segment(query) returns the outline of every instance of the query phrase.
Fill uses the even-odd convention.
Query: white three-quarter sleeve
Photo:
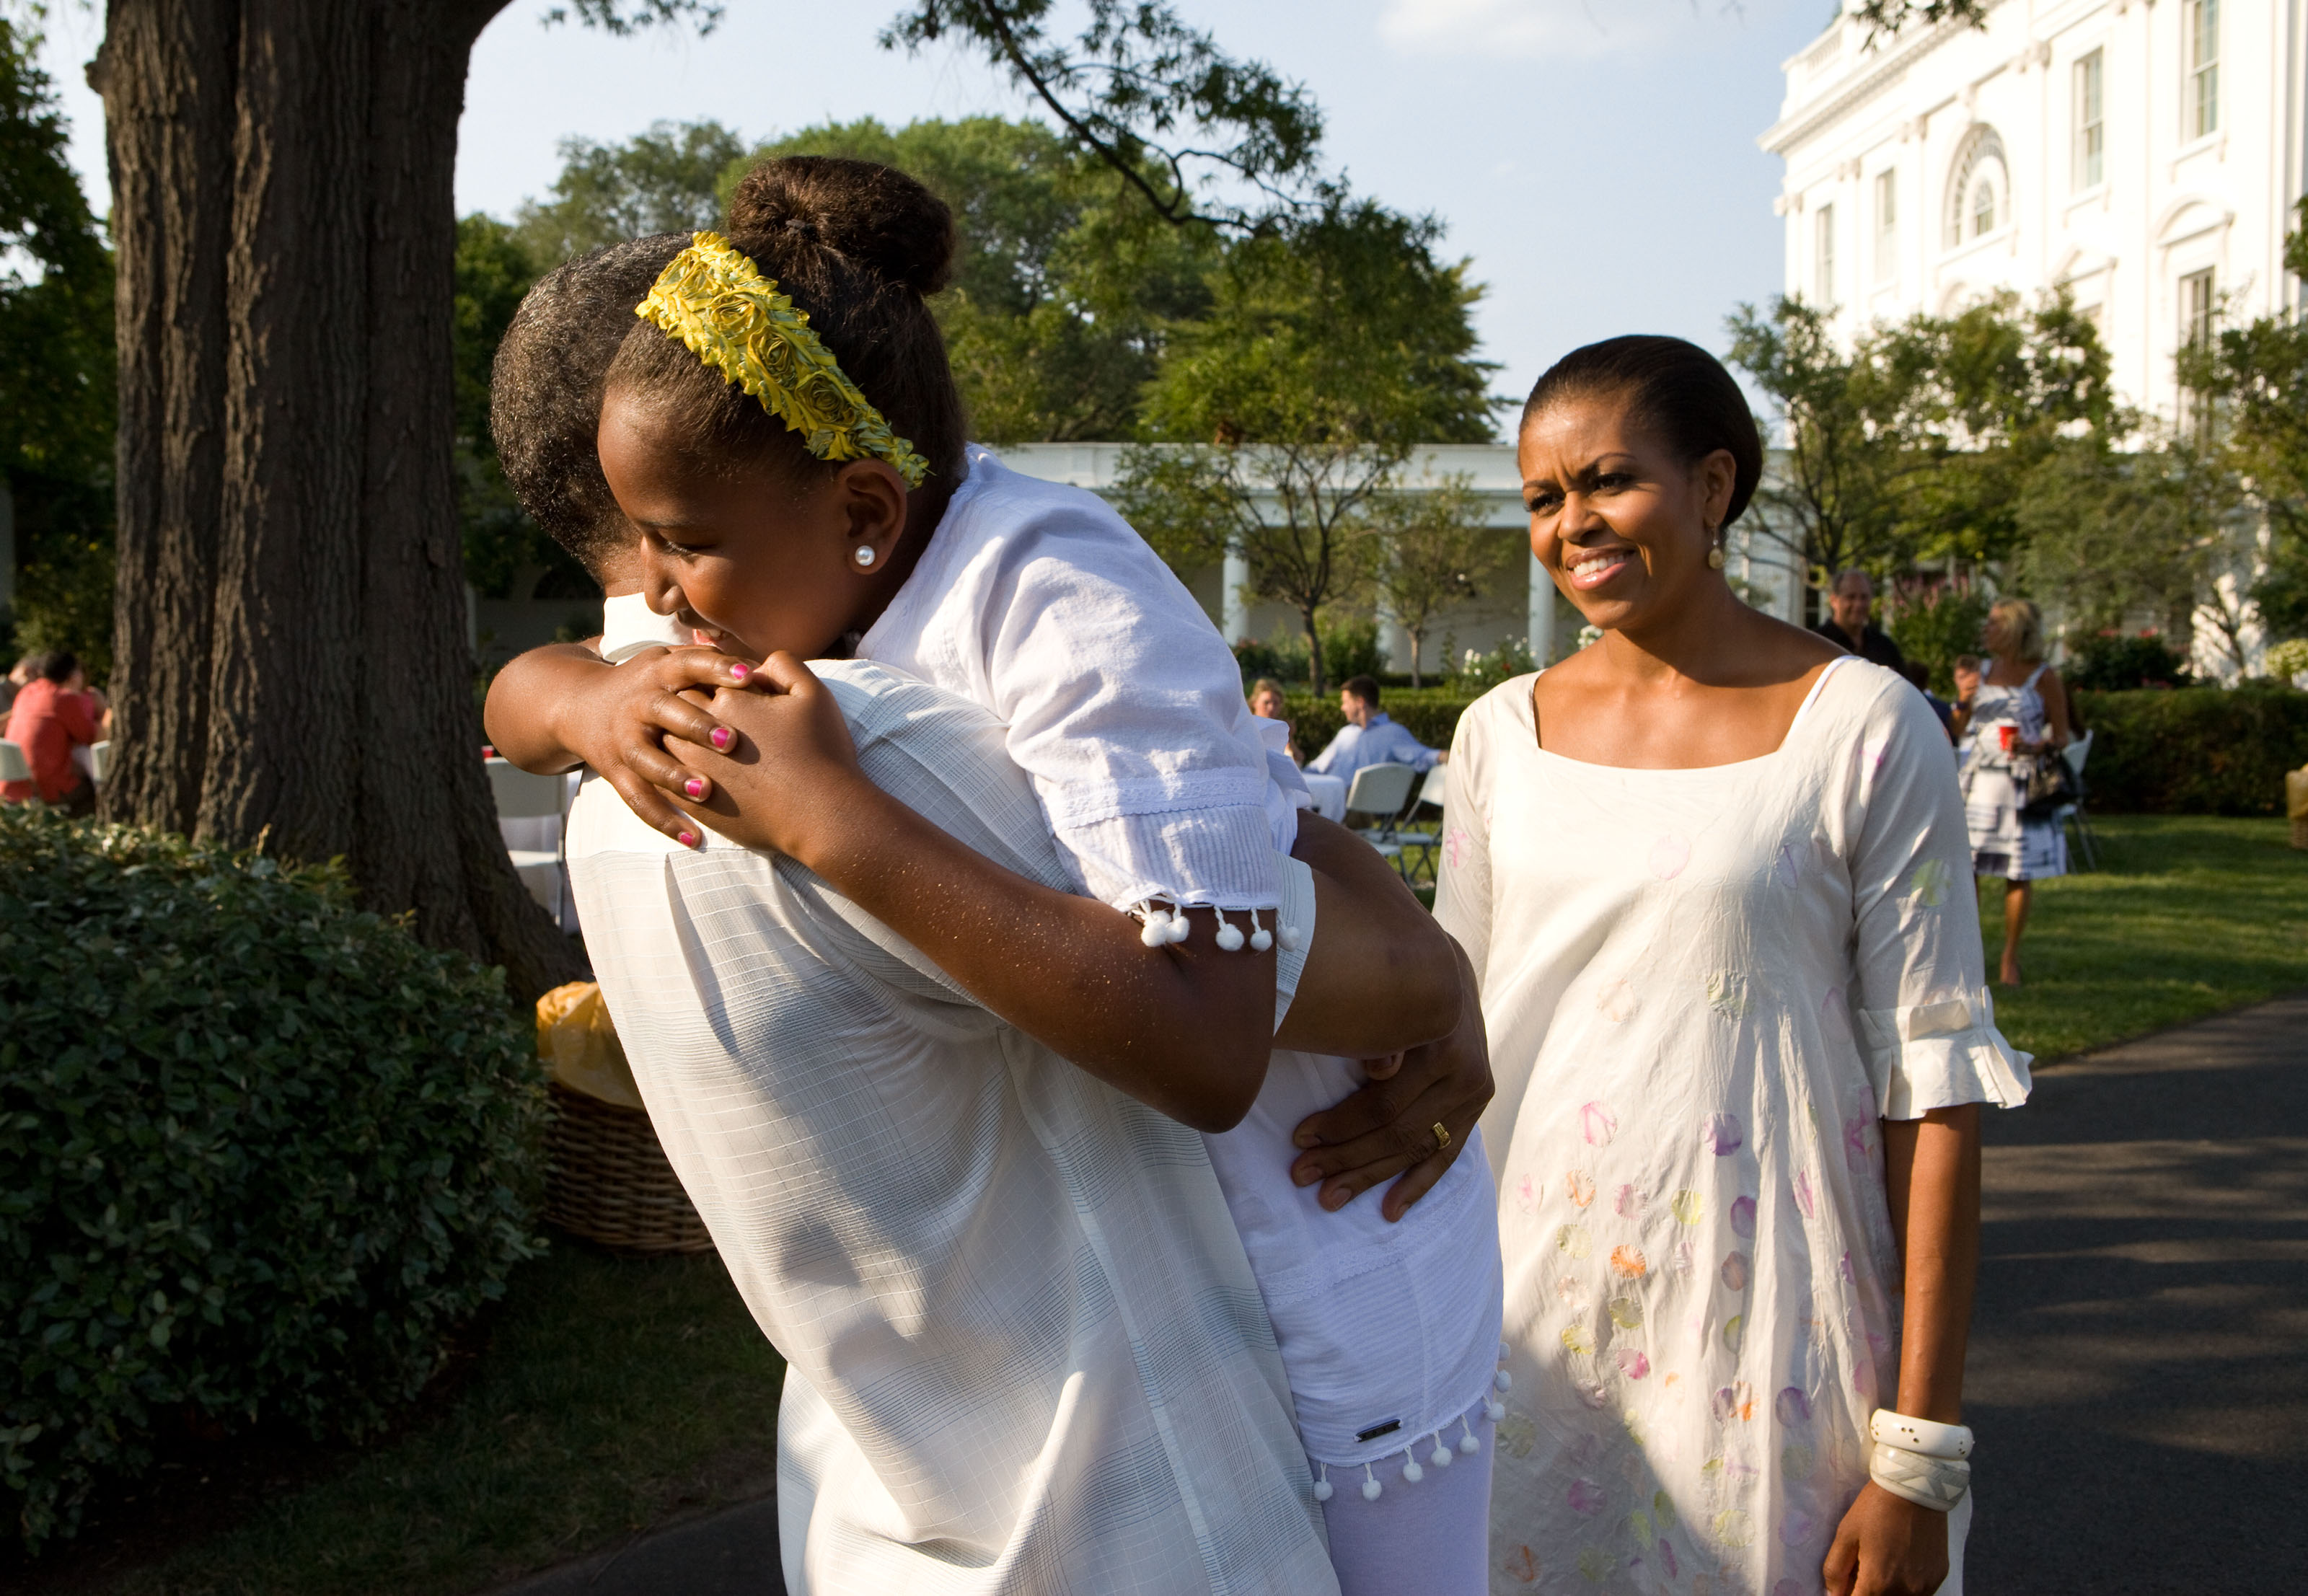
[[[1124,909],[1156,900],[1232,910],[1273,910],[1280,901],[1275,856],[1292,848],[1303,785],[1292,773],[1286,787],[1244,699],[1238,663],[1200,604],[1129,525],[1093,494],[1007,471],[988,452],[972,449],[969,473],[913,576],[860,643],[858,651],[979,702],[1005,723],[1010,755],[1030,779],[1061,849],[1086,894]]]
[[[1902,685],[1887,688],[1866,716],[1850,790],[1857,824],[1849,864],[1856,913],[1855,1006],[1865,1062],[1883,1117],[1913,1120],[1935,1109],[1975,1101],[2017,1107],[2029,1093],[2028,1056],[2015,1051],[1997,1030],[1985,982],[1981,936],[1962,800],[1946,738],[1922,695]]]

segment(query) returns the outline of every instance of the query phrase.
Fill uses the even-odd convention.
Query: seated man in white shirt
[[[1380,687],[1373,677],[1357,675],[1342,685],[1339,708],[1348,722],[1317,757],[1305,767],[1310,772],[1336,776],[1351,783],[1354,774],[1367,765],[1392,763],[1407,764],[1422,772],[1448,759],[1445,752],[1427,747],[1379,709]]]

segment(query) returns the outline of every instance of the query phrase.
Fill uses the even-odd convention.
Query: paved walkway
[[[1988,1115],[1983,1266],[1967,1389],[1967,1413],[1979,1437],[1976,1512],[1967,1588],[1976,1596],[2199,1596],[2300,1588],[2308,1555],[2308,996],[2278,1001],[2111,1049],[2044,1073],[2028,1109]]]
[[[2300,1588],[2308,1558],[2308,996],[2200,1022],[2045,1071],[2027,1109],[1987,1115],[1985,1228],[1977,1319],[1968,1373],[1968,1416],[1979,1435],[1978,1500],[1966,1584],[1972,1596],[2208,1596]],[[744,1505],[530,1580],[504,1596],[782,1596],[773,1502]]]

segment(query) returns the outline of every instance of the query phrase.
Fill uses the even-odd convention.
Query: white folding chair
[[[0,740],[0,781],[28,781],[33,779],[29,761],[22,746],[11,741]]]
[[[1424,821],[1425,810],[1431,806],[1438,823],[1447,800],[1447,766],[1437,763],[1426,773],[1409,806],[1408,819]],[[1419,829],[1404,829],[1399,825],[1391,833],[1392,839],[1403,851],[1398,855],[1398,867],[1408,865],[1408,850],[1420,850],[1430,865],[1440,841],[1440,826],[1423,826]]]
[[[111,763],[110,742],[108,738],[89,746],[89,773],[91,781],[100,784],[108,780]]]
[[[2080,798],[2056,808],[2052,817],[2054,824],[2072,828],[2078,850],[2081,854],[2087,869],[2097,870],[2096,841]],[[2067,764],[2080,793],[2082,788],[2084,769],[2095,736],[2094,730],[2087,729],[2080,738],[2063,749],[2061,756]]]
[[[1382,763],[1363,767],[1355,773],[1347,796],[1346,811],[1350,824],[1356,814],[1367,816],[1374,822],[1365,836],[1382,856],[1395,860],[1399,870],[1400,844],[1396,840],[1393,824],[1408,801],[1417,772],[1408,765],[1397,763]]]
[[[512,862],[533,898],[561,923],[567,899],[563,858],[563,825],[567,782],[564,774],[538,774],[523,771],[498,755],[486,761],[500,827]]]

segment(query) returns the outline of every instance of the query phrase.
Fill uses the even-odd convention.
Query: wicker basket
[[[711,1239],[667,1162],[646,1111],[606,1102],[550,1081],[547,1087],[553,1107],[546,1218],[558,1228],[613,1250],[632,1255],[695,1254],[712,1250]]]

